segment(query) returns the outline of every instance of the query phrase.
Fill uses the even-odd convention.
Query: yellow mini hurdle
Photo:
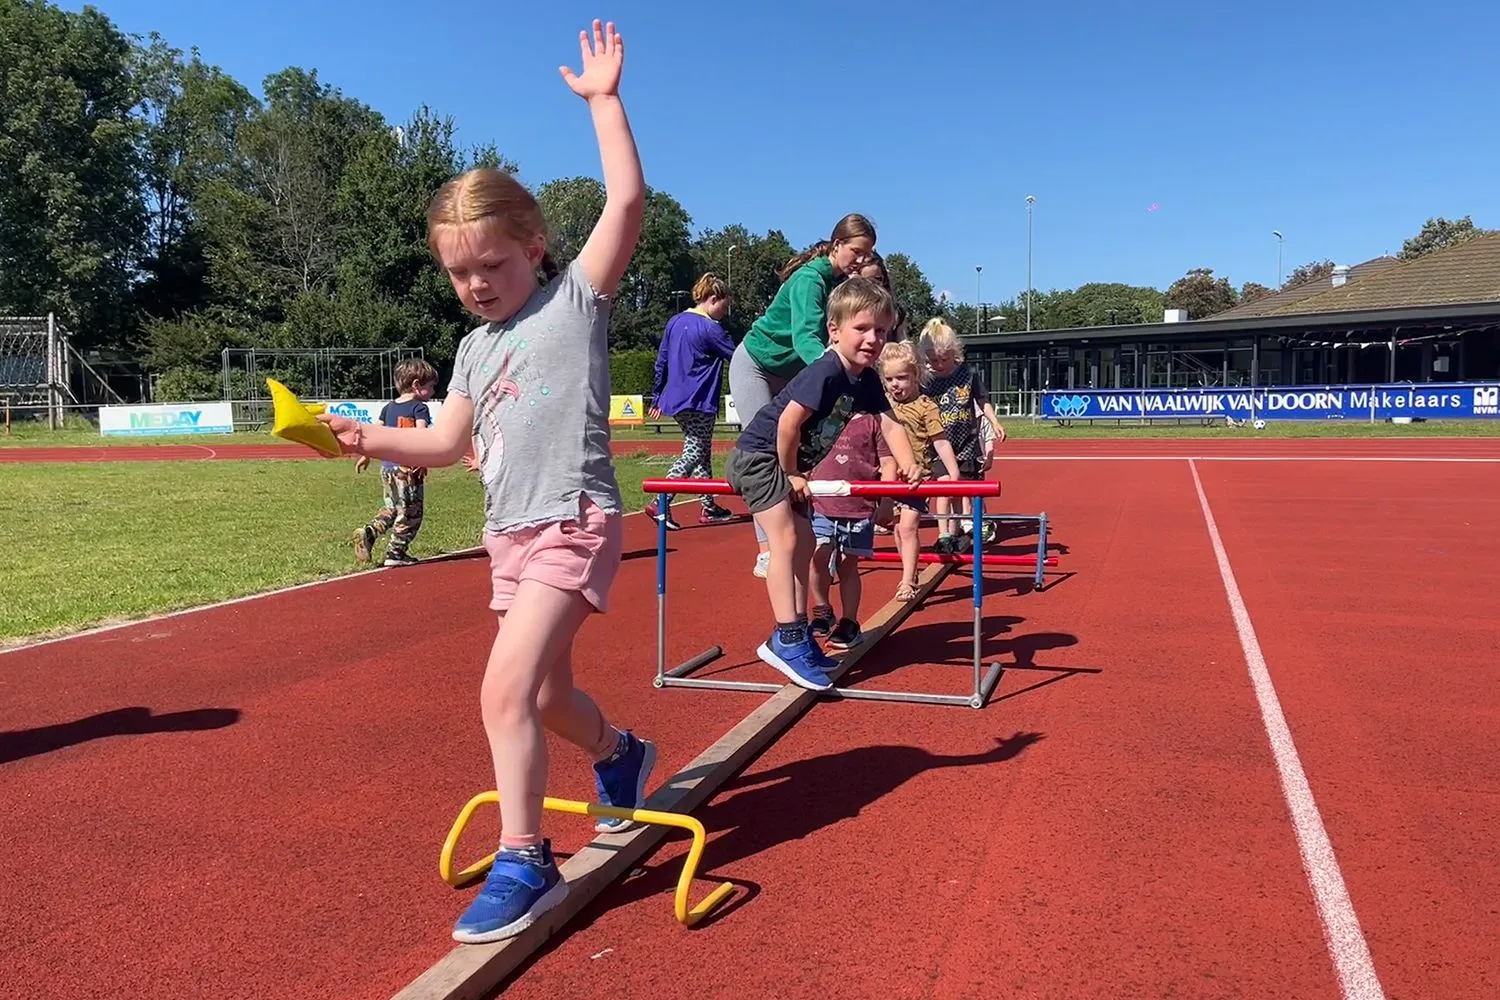
[[[594,803],[545,797],[543,803],[544,809],[572,814],[621,819],[688,830],[692,836],[692,843],[677,883],[674,904],[676,919],[685,927],[693,927],[729,897],[736,887],[732,882],[723,882],[695,907],[688,907],[691,888],[706,840],[706,831],[701,822],[690,815],[642,809],[622,809]],[[443,845],[439,861],[439,872],[444,881],[456,888],[462,887],[485,873],[491,867],[495,856],[494,852],[454,874],[453,857],[458,841],[477,808],[487,804],[499,804],[498,792],[492,790],[475,795],[461,810]]]

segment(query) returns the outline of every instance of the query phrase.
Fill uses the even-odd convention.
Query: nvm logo
[[[1476,415],[1500,415],[1500,386],[1481,387],[1474,388],[1473,411]]]
[[[1081,417],[1088,409],[1088,398],[1082,395],[1054,396],[1051,401],[1054,415],[1060,417]]]

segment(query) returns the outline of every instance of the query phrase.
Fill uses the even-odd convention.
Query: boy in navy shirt
[[[758,656],[803,688],[822,691],[832,687],[826,672],[835,665],[811,638],[806,614],[809,570],[813,553],[813,534],[810,520],[808,474],[826,457],[854,412],[874,413],[902,480],[916,484],[923,476],[903,427],[895,421],[878,375],[871,367],[878,359],[896,312],[891,294],[874,280],[857,276],[842,282],[827,299],[829,350],[795,376],[771,402],[762,408],[745,428],[726,462],[726,479],[744,501],[767,537],[771,552],[766,584],[777,626],[757,651]]]
[[[426,469],[400,466],[382,461],[381,474],[384,491],[384,505],[370,522],[355,533],[356,554],[361,562],[369,561],[375,541],[389,530],[390,534],[383,565],[387,567],[415,564],[418,560],[407,552],[423,521]],[[377,419],[379,425],[391,427],[428,427],[432,420],[427,402],[434,394],[437,378],[437,371],[425,360],[409,357],[396,365],[395,378],[398,397],[383,407]],[[361,472],[369,465],[369,457],[362,456],[356,461],[355,472]]]

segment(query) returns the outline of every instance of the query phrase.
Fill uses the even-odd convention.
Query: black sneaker
[[[954,554],[965,555],[972,553],[973,549],[973,540],[969,534],[965,534],[955,537],[953,550]]]
[[[827,645],[833,648],[847,650],[860,643],[863,638],[861,629],[857,622],[847,618],[841,618],[828,636]]]
[[[383,561],[383,566],[388,567],[409,566],[418,564],[420,560],[404,552],[396,553],[392,553],[388,552]]]
[[[814,636],[825,636],[831,633],[835,624],[835,617],[831,607],[815,609],[808,626],[810,634]]]
[[[934,544],[933,551],[939,554],[951,555],[957,553],[958,541],[953,535],[941,535]]]
[[[701,524],[713,524],[724,523],[734,519],[736,515],[730,510],[717,504],[703,508],[698,521]]]

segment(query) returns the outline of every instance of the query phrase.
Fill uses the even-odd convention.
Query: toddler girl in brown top
[[[879,359],[880,372],[893,415],[906,431],[917,464],[927,477],[931,475],[934,453],[941,460],[946,474],[936,477],[940,480],[958,480],[959,468],[936,404],[932,399],[921,394],[917,356],[909,341],[886,344]],[[897,521],[894,534],[902,561],[903,578],[895,596],[897,600],[909,600],[915,597],[919,547],[919,525],[921,516],[927,513],[927,504],[922,497],[911,497],[895,502]]]
[[[965,363],[963,344],[952,328],[938,316],[925,323],[917,342],[923,394],[935,401],[958,460],[960,478],[966,480],[984,479],[993,461],[994,445],[1005,440],[1005,431],[998,419],[979,372]],[[943,517],[951,511],[972,512],[972,498],[940,498],[934,504],[940,527],[936,550],[942,553],[966,552],[975,544],[963,534],[969,530],[969,520]],[[985,522],[983,542],[993,541],[994,522]]]

